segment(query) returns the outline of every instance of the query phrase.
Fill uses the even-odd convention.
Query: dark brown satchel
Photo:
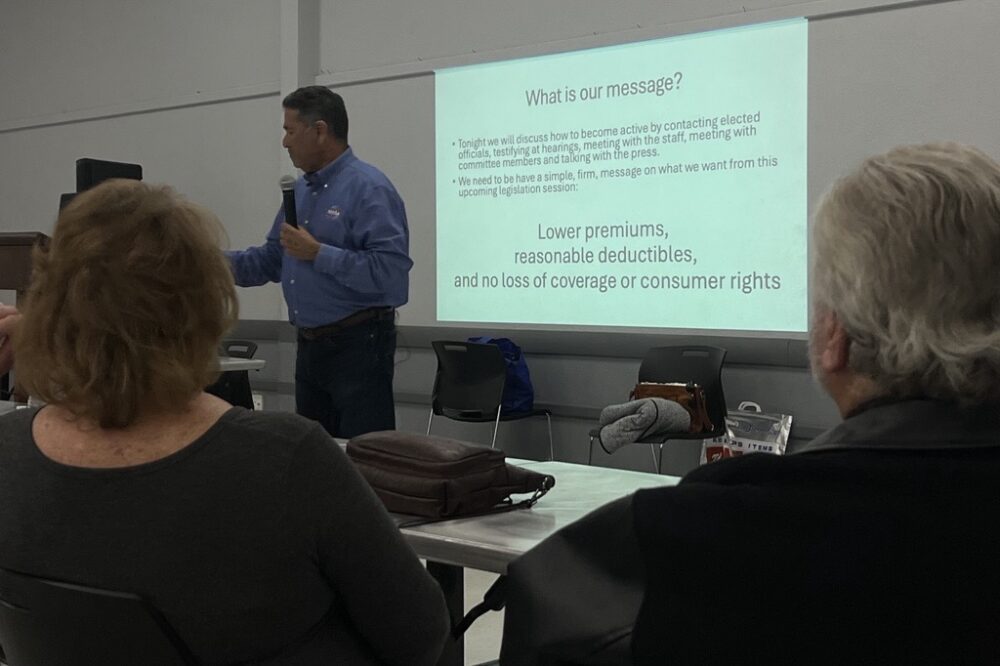
[[[381,431],[358,436],[348,442],[346,452],[390,512],[440,519],[530,507],[555,484],[554,477],[507,464],[503,451],[446,438],[390,431]],[[514,504],[509,495],[534,493],[529,499]]]
[[[703,388],[699,384],[640,382],[632,390],[630,398],[635,400],[645,398],[661,398],[675,402],[685,408],[691,417],[690,433],[694,434],[713,431],[714,427],[707,413],[706,402]]]

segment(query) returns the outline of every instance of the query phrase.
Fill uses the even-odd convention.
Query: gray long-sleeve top
[[[62,465],[41,454],[30,433],[35,410],[22,410],[0,418],[0,566],[49,578],[141,594],[154,602],[204,664],[224,664],[249,660],[269,664],[375,663],[414,666],[435,663],[448,631],[448,618],[442,593],[400,534],[375,495],[344,454],[319,425],[292,414],[250,412],[234,407],[196,441],[170,456],[145,464],[117,469],[91,469]]]

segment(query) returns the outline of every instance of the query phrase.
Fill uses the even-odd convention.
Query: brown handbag
[[[712,431],[714,427],[707,413],[706,402],[704,391],[700,385],[692,383],[669,383],[641,382],[636,384],[630,395],[630,399],[636,400],[646,398],[661,398],[675,402],[685,408],[691,418],[690,433],[695,434]]]
[[[346,452],[390,512],[443,519],[530,507],[556,483],[554,477],[505,463],[504,451],[446,438],[391,431],[381,431],[358,436],[348,442]],[[509,495],[534,493],[529,499],[514,503]]]

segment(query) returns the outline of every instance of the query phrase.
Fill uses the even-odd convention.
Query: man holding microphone
[[[396,340],[395,309],[408,299],[408,273],[413,264],[408,254],[408,227],[404,205],[393,185],[381,171],[357,158],[348,143],[348,118],[342,97],[323,86],[306,86],[291,93],[284,100],[283,143],[294,165],[306,173],[293,183],[295,220],[283,210],[279,211],[263,245],[228,253],[237,285],[250,287],[280,280],[292,324],[297,327],[296,412],[318,421],[333,436],[348,438],[375,430],[394,429],[395,421],[392,386]]]

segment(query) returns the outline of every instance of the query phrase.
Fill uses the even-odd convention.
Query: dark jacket
[[[994,663],[1000,654],[1000,540],[994,527],[1000,517],[1000,409],[962,410],[944,403],[916,400],[870,406],[790,456],[752,455],[700,467],[675,487],[645,490],[603,508],[551,537],[511,565],[501,664],[826,663]]]

